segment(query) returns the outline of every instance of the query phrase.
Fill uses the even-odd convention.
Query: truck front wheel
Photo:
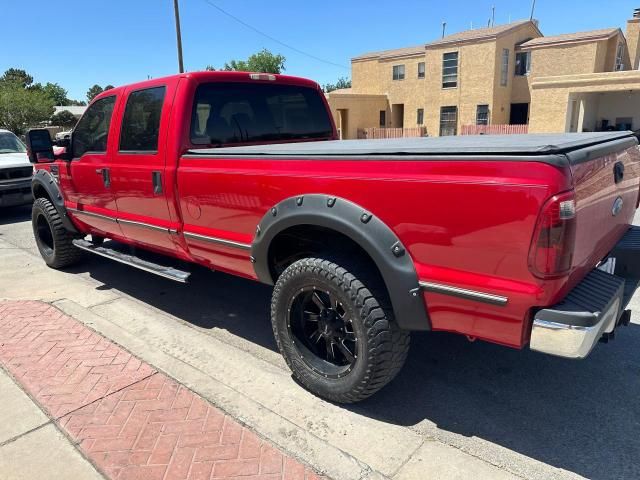
[[[75,236],[65,228],[58,212],[52,203],[46,198],[39,198],[34,201],[32,209],[32,224],[34,235],[38,249],[45,262],[49,267],[57,269],[73,265],[81,259],[82,255],[82,251],[75,247],[72,242]]]
[[[394,321],[383,287],[374,272],[353,262],[336,262],[320,258],[305,258],[290,265],[279,277],[274,289],[271,307],[271,320],[278,347],[297,380],[314,393],[328,400],[341,403],[357,402],[371,396],[394,378],[404,364],[409,348],[409,333],[400,329]]]

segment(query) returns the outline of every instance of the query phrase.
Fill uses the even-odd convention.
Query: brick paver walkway
[[[0,301],[0,362],[71,438],[90,461],[110,479],[211,479],[236,478],[246,480],[305,479],[320,479],[309,468],[275,448],[202,398],[111,342],[46,303],[29,301]]]

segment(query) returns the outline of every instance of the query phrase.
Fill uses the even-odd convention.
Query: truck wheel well
[[[317,256],[322,254],[343,257],[357,261],[362,265],[370,266],[371,270],[377,277],[381,285],[384,285],[383,278],[375,262],[363,248],[347,236],[329,228],[313,225],[298,225],[284,230],[274,237],[269,247],[268,257],[270,270],[274,282],[289,265],[302,258]]]
[[[34,200],[40,198],[45,198],[51,201],[51,199],[45,188],[40,184],[36,183],[33,187],[33,192]]]

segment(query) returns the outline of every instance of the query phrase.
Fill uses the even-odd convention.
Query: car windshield
[[[22,153],[26,152],[26,148],[24,144],[19,140],[17,136],[10,132],[0,132],[0,154],[18,153]]]
[[[333,128],[326,108],[318,91],[309,87],[259,83],[209,83],[198,86],[195,97],[191,129],[191,140],[194,145],[216,146],[226,144],[257,143],[261,142],[329,138],[333,135]]]

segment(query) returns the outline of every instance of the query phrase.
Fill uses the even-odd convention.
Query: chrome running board
[[[191,273],[172,268],[147,261],[133,255],[126,254],[106,247],[96,245],[84,239],[77,239],[72,241],[76,247],[94,254],[105,257],[120,263],[125,264],[150,273],[182,283],[186,283]]]

